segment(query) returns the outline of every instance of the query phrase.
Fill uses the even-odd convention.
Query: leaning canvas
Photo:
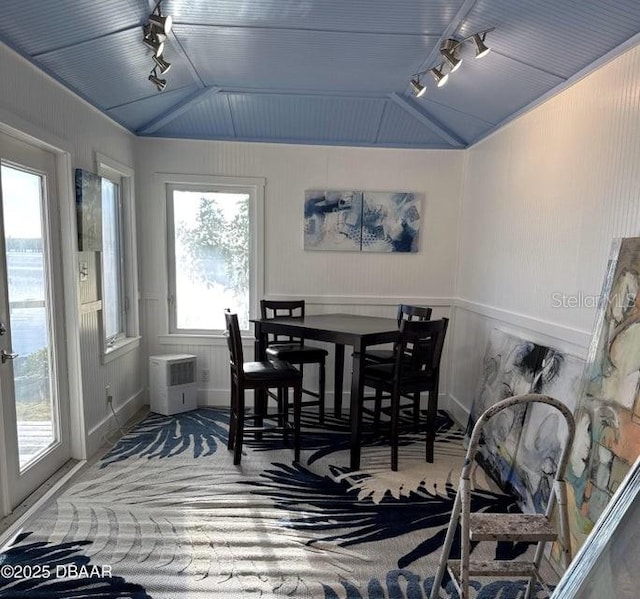
[[[502,488],[515,494],[521,509],[528,513],[539,512],[547,502],[561,449],[565,439],[566,427],[559,413],[549,406],[536,405],[525,408],[513,408],[503,411],[489,422],[485,428],[477,460]],[[574,410],[581,386],[584,362],[579,358],[507,333],[495,328],[491,333],[484,358],[482,380],[471,411],[468,429],[472,429],[482,412],[502,399],[525,393],[542,393],[558,399]]]
[[[305,192],[304,219],[304,250],[381,252],[390,253],[414,253],[418,251],[419,234],[421,221],[421,194],[402,192],[366,192],[355,190],[338,191],[324,190],[310,190]]]
[[[570,526],[573,542],[576,547],[582,544],[640,452],[640,238],[625,238],[614,242],[603,286],[600,305],[587,359],[586,384],[575,415],[577,428],[576,437],[567,472],[567,478],[570,483]]]

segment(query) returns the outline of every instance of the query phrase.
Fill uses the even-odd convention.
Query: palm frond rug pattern
[[[281,438],[248,439],[241,466],[235,467],[226,446],[228,411],[206,408],[172,417],[151,414],[57,498],[50,500],[24,527],[22,533],[0,552],[0,597],[54,599],[76,597],[159,599],[281,597],[371,599],[428,598],[450,515],[463,456],[462,433],[444,413],[439,415],[435,464],[425,463],[423,434],[404,436],[398,473],[390,471],[388,445],[373,439],[363,450],[361,471],[347,470],[349,432],[345,421],[328,419],[324,429],[312,428],[310,419],[303,431],[302,462],[292,465],[293,450],[282,446]],[[480,480],[473,497],[473,510],[500,512],[517,510],[511,497],[491,490],[487,481]],[[524,581],[474,582],[478,598],[518,599],[524,593]],[[485,544],[474,548],[502,559],[517,558],[527,546]],[[28,577],[22,575],[37,565],[50,576]],[[450,582],[440,596],[458,597]]]

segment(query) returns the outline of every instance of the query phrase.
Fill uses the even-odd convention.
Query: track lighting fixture
[[[171,68],[171,63],[167,62],[161,55],[154,55],[152,60],[156,63],[157,68],[162,75],[166,74]]]
[[[155,66],[148,77],[148,78],[156,87],[158,91],[163,91],[167,84],[166,80],[159,78],[157,73],[157,69]]]
[[[461,42],[456,42],[458,41],[451,39],[447,39],[443,45],[440,50],[441,55],[442,55],[450,66],[450,73],[454,72],[460,67],[462,63],[462,59],[458,58],[457,55]]]
[[[433,76],[436,81],[437,87],[441,87],[445,85],[448,81],[449,73],[443,73],[441,69],[443,68],[441,64],[440,68],[434,67],[430,70]]]
[[[491,48],[487,47],[484,43],[485,38],[487,32],[483,32],[482,34],[475,34],[472,36],[474,41],[476,45],[476,59],[481,58],[485,56],[490,52]]]
[[[421,84],[419,80],[415,79],[411,79],[410,84],[414,92],[416,97],[420,97],[425,94],[426,88],[426,87]]]
[[[157,4],[148,19],[148,21],[143,27],[143,43],[154,52],[152,59],[155,64],[148,78],[156,87],[157,91],[163,91],[167,84],[167,80],[159,78],[159,74],[163,75],[169,71],[171,64],[163,58],[164,46],[172,27],[172,17],[169,15],[162,15],[160,5],[162,0],[158,0]]]
[[[464,44],[472,39],[476,47],[476,58],[480,58],[489,53],[490,49],[485,43],[486,34],[490,32],[495,28],[490,28],[470,35],[459,40],[451,38],[446,39],[441,45],[439,52],[444,61],[420,72],[414,74],[410,81],[410,85],[415,96],[420,98],[425,92],[425,86],[421,84],[421,77],[427,73],[431,73],[435,80],[437,87],[443,87],[447,82],[450,74],[458,70],[464,60],[459,55]]]
[[[162,55],[164,48],[164,41],[160,41],[156,35],[152,33],[151,35],[143,37],[143,43],[148,47],[153,50],[155,57]]]
[[[155,8],[157,9],[157,14],[152,13],[149,17],[149,21],[150,25],[163,34],[168,35],[171,30],[172,26],[172,18],[170,15],[162,16],[160,10],[159,6]]]

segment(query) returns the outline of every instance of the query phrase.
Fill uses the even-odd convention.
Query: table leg
[[[363,394],[363,388],[361,376],[364,365],[364,348],[359,344],[354,346],[350,404],[351,447],[350,448],[350,466],[351,470],[358,470],[360,466],[361,423],[361,398]]]
[[[334,388],[334,414],[336,418],[341,418],[344,366],[344,345],[336,344],[335,348],[334,371],[335,369]]]

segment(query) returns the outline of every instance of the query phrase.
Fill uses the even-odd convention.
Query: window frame
[[[96,153],[96,171],[99,176],[118,184],[119,190],[120,226],[122,295],[123,307],[123,333],[117,335],[111,344],[106,337],[103,316],[103,308],[99,313],[99,329],[102,347],[101,360],[103,364],[110,362],[140,346],[139,321],[139,304],[135,209],[134,194],[134,170],[127,166],[100,153]],[[100,252],[99,269],[100,302],[104,302],[103,291],[103,252]]]
[[[168,337],[174,341],[180,338],[187,340],[195,340],[205,338],[221,338],[225,332],[221,329],[179,329],[176,325],[176,273],[174,237],[175,233],[175,225],[173,217],[173,191],[203,191],[221,193],[247,194],[249,198],[249,225],[250,229],[249,242],[249,318],[255,317],[259,312],[259,301],[262,296],[264,287],[263,212],[265,179],[261,178],[242,178],[219,176],[166,174],[161,179],[165,189],[166,221],[167,313],[166,324]],[[250,332],[246,328],[245,333]]]
[[[105,271],[104,264],[104,245],[101,254],[101,287],[103,323],[103,342],[106,349],[109,350],[122,342],[127,337],[127,310],[126,281],[126,272],[125,265],[126,257],[123,222],[124,222],[123,212],[122,191],[122,178],[118,177],[117,182],[113,176],[106,176],[102,175],[101,179],[110,181],[116,187],[116,207],[117,235],[119,247],[118,258],[119,291],[120,323],[121,328],[116,334],[107,337],[104,319],[105,310],[104,301],[105,301],[104,276]],[[102,212],[103,224],[104,222],[104,205]]]

